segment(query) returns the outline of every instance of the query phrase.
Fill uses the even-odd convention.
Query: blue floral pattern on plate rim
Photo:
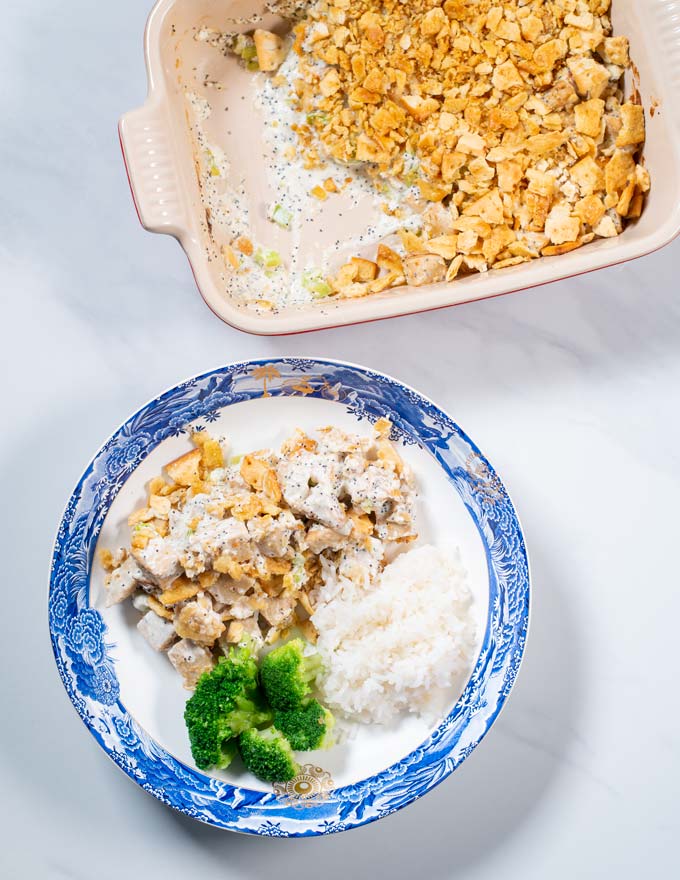
[[[160,395],[127,420],[100,449],[82,476],[67,505],[57,535],[52,562],[49,595],[49,623],[55,659],[67,693],[95,740],[127,775],[162,802],[191,817],[220,828],[270,836],[313,836],[345,830],[379,819],[419,798],[454,771],[478,744],[494,722],[513,685],[523,656],[529,617],[529,567],[523,536],[514,508],[498,476],[473,443],[445,412],[413,389],[379,372],[343,362],[310,358],[281,358],[234,363],[184,382]],[[179,761],[163,749],[132,718],[121,701],[115,667],[102,614],[89,606],[89,577],[97,539],[110,505],[128,477],[154,447],[165,439],[185,431],[187,425],[213,421],[217,411],[241,401],[292,394],[317,397],[340,403],[360,420],[392,419],[394,439],[423,447],[432,454],[455,487],[477,527],[486,551],[490,589],[488,621],[480,653],[465,690],[450,714],[417,749],[377,775],[334,790],[327,797],[301,808],[280,795],[237,787],[205,775]]]

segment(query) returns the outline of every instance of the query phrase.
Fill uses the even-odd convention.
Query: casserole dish
[[[84,473],[65,510],[56,539],[50,578],[49,609],[50,634],[59,674],[78,714],[104,752],[140,787],[181,813],[221,829],[278,837],[310,837],[347,830],[379,819],[419,799],[457,769],[492,727],[512,689],[522,661],[530,619],[530,569],[523,533],[512,502],[499,476],[470,438],[434,403],[398,380],[357,365],[317,358],[282,358],[234,363],[182,382],[155,398],[127,420],[98,451]],[[445,546],[452,541],[460,548],[474,597],[476,640],[469,669],[444,694],[444,705],[425,719],[408,712],[391,725],[369,724],[351,727],[335,749],[299,753],[303,765],[293,779],[272,785],[248,774],[238,763],[223,769],[198,770],[192,756],[182,716],[188,694],[164,653],[153,649],[138,633],[132,605],[108,604],[99,549],[120,545],[130,509],[144,496],[149,477],[188,446],[188,432],[200,431],[229,436],[233,449],[249,449],[269,438],[284,437],[295,425],[309,431],[321,423],[363,433],[381,417],[390,419],[400,452],[418,475],[423,503],[425,540]],[[381,641],[374,641],[372,650],[378,657]]]
[[[234,60],[195,38],[199,28],[249,31],[256,25],[242,22],[263,8],[249,0],[159,0],[150,16],[144,40],[150,92],[145,105],[121,118],[120,136],[133,195],[141,223],[147,230],[175,235],[186,252],[205,303],[222,319],[241,330],[265,335],[299,332],[418,312],[508,293],[616,264],[647,254],[669,243],[680,229],[680,5],[670,0],[614,0],[612,10],[614,32],[630,37],[633,69],[626,91],[638,90],[645,109],[647,132],[644,159],[653,183],[641,219],[628,225],[620,237],[596,240],[575,251],[445,283],[414,288],[402,287],[356,300],[329,299],[267,312],[257,311],[227,294],[222,277],[224,266],[200,192],[186,92],[217,105],[222,112],[209,122],[211,142],[217,143],[228,158],[233,179],[244,186],[255,209],[254,228],[270,228],[263,208],[267,201],[262,121],[247,98],[250,74]],[[302,250],[318,247],[320,241],[349,238],[356,230],[357,213],[339,210],[335,202],[303,243]],[[257,27],[276,27],[276,16],[265,14]]]

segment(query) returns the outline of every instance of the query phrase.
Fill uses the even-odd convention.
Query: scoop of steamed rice
[[[450,688],[471,670],[476,641],[472,596],[458,550],[441,550],[429,544],[399,555],[372,584],[358,584],[325,571],[325,583],[317,597],[318,605],[312,619],[319,633],[317,649],[322,655],[327,672],[322,683],[324,698],[329,705],[350,717],[363,721],[388,722],[403,710],[426,715],[431,707],[431,694]]]

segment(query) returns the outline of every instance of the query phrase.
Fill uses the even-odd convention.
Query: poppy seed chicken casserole
[[[287,38],[256,28],[250,36],[199,31],[197,37],[236,54],[248,69],[261,72],[259,107],[264,109],[282,184],[277,202],[268,208],[269,220],[294,234],[297,215],[313,200],[328,202],[342,192],[370,188],[384,216],[361,235],[363,250],[347,257],[345,243],[338,243],[339,265],[287,266],[279,253],[264,249],[242,224],[222,250],[229,289],[244,292],[256,286],[263,306],[324,298],[362,297],[407,284],[416,287],[571,251],[597,238],[615,237],[642,212],[651,177],[640,162],[645,138],[644,112],[636,96],[624,97],[624,74],[631,66],[628,37],[612,33],[609,0],[506,0],[502,4],[483,0],[412,0],[318,0],[312,3],[269,7],[291,18],[291,30]],[[204,169],[204,193],[219,186],[220,169],[213,156]],[[286,165],[295,170],[295,187],[287,185]]]

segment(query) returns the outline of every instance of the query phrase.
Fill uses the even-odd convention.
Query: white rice
[[[364,721],[387,722],[403,710],[427,715],[432,709],[431,697],[443,689],[452,690],[471,669],[476,638],[472,610],[473,601],[458,551],[442,551],[429,544],[398,556],[373,584],[352,580],[325,567],[325,582],[317,597],[318,605],[312,619],[319,633],[317,648],[324,660],[327,673],[321,685],[326,703],[350,717]]]

